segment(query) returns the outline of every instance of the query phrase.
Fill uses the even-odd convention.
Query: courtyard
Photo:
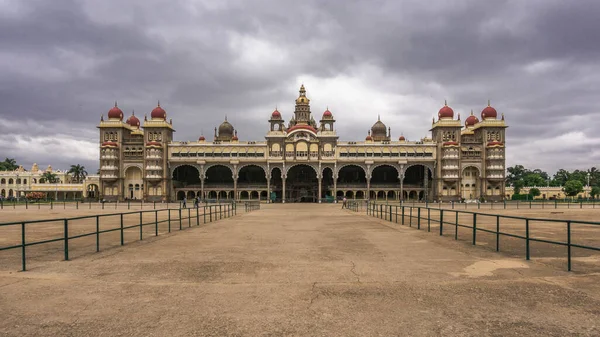
[[[334,204],[272,204],[255,211],[155,237],[139,241],[133,239],[124,246],[112,245],[95,254],[86,241],[73,241],[75,253],[71,261],[61,261],[60,246],[41,249],[31,259],[29,272],[18,272],[18,250],[0,252],[0,335],[26,335],[247,336],[351,336],[430,335],[503,336],[530,335],[561,336],[592,336],[600,334],[600,275],[594,271],[600,262],[593,253],[578,254],[576,272],[568,272],[552,259],[558,259],[553,249],[541,250],[528,261],[511,250],[519,242],[503,241],[507,252],[496,253],[484,244],[489,241],[482,236],[482,245],[472,247],[466,239],[453,240],[451,229],[444,237],[340,208]],[[549,210],[506,210],[501,212],[539,217],[543,215],[579,219],[594,219],[597,210],[574,209],[551,215]],[[2,213],[4,222],[47,217],[47,212],[24,212]],[[56,217],[98,214],[100,210],[54,210]],[[2,237],[7,238],[13,234],[6,232]],[[49,228],[41,238],[54,230]]]

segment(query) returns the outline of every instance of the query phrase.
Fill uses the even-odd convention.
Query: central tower
[[[304,85],[302,84],[299,91],[299,95],[297,99],[295,105],[294,117],[290,121],[290,127],[298,125],[308,125],[316,128],[316,122],[311,115],[310,106],[310,99],[306,97],[306,91]]]

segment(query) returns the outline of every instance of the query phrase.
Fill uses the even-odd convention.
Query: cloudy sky
[[[98,133],[96,125],[117,100],[127,116],[133,111],[142,118],[160,101],[176,127],[176,140],[195,140],[202,133],[211,140],[214,127],[227,115],[242,140],[263,140],[269,115],[277,105],[286,121],[290,119],[299,86],[304,82],[316,120],[328,106],[337,120],[337,130],[342,140],[362,140],[378,115],[391,128],[393,138],[403,133],[410,141],[427,135],[433,118],[445,100],[465,120],[472,108],[478,115],[489,99],[498,111],[505,114],[508,125],[507,165],[521,164],[550,171],[600,166],[600,46],[598,42],[600,0],[526,0],[440,0],[418,1],[346,0],[342,1],[252,0],[127,0],[0,0],[0,157],[12,157],[29,169],[33,162],[62,169],[79,162],[95,173],[98,165]]]

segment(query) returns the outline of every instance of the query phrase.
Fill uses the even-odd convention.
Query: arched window
[[[8,184],[14,184],[14,181],[11,177],[8,181]]]
[[[23,179],[23,184],[27,184],[27,179]]]
[[[6,180],[7,179],[3,178],[0,180],[0,184],[6,184]]]

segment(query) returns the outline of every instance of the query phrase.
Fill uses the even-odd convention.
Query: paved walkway
[[[262,210],[181,232],[78,258],[69,262],[51,262],[28,272],[0,271],[0,335],[187,336],[377,336],[496,335],[591,336],[600,334],[600,276],[572,274],[534,263],[528,263],[417,230],[394,225],[341,209],[336,205],[264,205]]]

